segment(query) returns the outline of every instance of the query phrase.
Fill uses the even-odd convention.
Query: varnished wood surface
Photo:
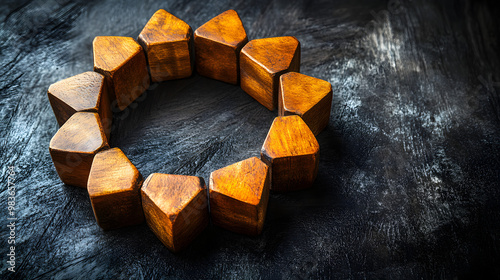
[[[193,37],[192,28],[186,23],[163,9],[159,9],[148,21],[138,37],[138,41],[146,52],[149,70],[152,82],[160,82],[168,80],[184,78],[191,76],[193,69]]]
[[[498,272],[498,240],[500,225],[499,189],[500,125],[498,37],[499,31],[496,1],[401,1],[402,9],[377,0],[323,1],[125,1],[2,1],[0,5],[0,132],[0,160],[2,164],[0,199],[5,207],[7,200],[8,166],[15,166],[16,202],[16,273],[8,272],[5,257],[1,257],[0,279],[232,279],[472,279],[494,279]],[[301,43],[301,73],[332,83],[333,99],[329,124],[317,137],[321,150],[318,175],[312,188],[294,193],[270,193],[266,219],[261,235],[249,237],[211,225],[184,251],[174,255],[159,241],[146,224],[105,232],[97,225],[86,190],[64,185],[58,177],[47,146],[59,127],[46,96],[50,84],[93,69],[92,41],[95,36],[127,36],[136,38],[157,9],[165,9],[189,24],[194,30],[220,13],[233,8],[239,13],[249,39],[294,35]],[[199,176],[208,181],[211,172],[253,156],[257,156],[277,111],[269,111],[236,86],[194,75],[190,78],[154,85],[126,111],[114,114],[110,145],[121,149],[145,177],[155,172]],[[3,208],[0,235],[5,245],[9,232],[6,223],[7,210]],[[7,255],[7,248],[1,245],[0,252]]]
[[[209,182],[210,212],[211,217],[214,224],[235,232],[250,235],[256,235],[261,233],[264,223],[268,203],[270,184],[269,167],[262,161],[255,157],[254,157],[235,163],[215,171],[211,173]]]

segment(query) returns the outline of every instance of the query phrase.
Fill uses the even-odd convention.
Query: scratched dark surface
[[[385,1],[265,1],[234,0],[230,1],[160,1],[153,3],[138,1],[2,1],[0,8],[0,98],[1,136],[0,159],[2,164],[0,245],[1,279],[154,279],[162,278],[285,279],[327,278],[334,279],[490,279],[500,278],[500,109],[499,10],[492,1],[411,1],[407,2]],[[302,43],[301,72],[332,82],[334,98],[329,125],[318,137],[321,149],[319,173],[313,189],[290,194],[271,194],[267,219],[262,235],[255,237],[237,235],[210,225],[192,245],[179,254],[171,254],[145,225],[107,232],[102,231],[95,222],[88,197],[84,190],[62,184],[55,171],[48,150],[49,141],[58,128],[46,95],[49,85],[61,79],[92,69],[92,39],[98,35],[119,35],[136,37],[151,15],[159,8],[164,8],[184,20],[195,29],[224,10],[235,9],[240,15],[250,39],[286,35],[296,36]],[[145,177],[154,172],[203,176],[207,181],[211,171],[252,156],[257,156],[268,129],[277,112],[270,112],[237,87],[194,75],[190,78],[156,85],[131,109],[115,115],[111,145],[120,147]],[[8,272],[7,186],[8,166],[16,166],[16,273]]]

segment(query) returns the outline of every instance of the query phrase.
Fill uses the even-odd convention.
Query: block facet
[[[330,83],[326,81],[302,74],[294,72],[283,74],[280,78],[279,105],[279,116],[294,115],[299,115],[309,127],[316,136],[327,126],[330,115],[332,99],[332,88]]]
[[[274,110],[278,104],[279,76],[287,72],[299,72],[300,68],[300,43],[295,37],[287,36],[285,37],[276,37],[252,40],[244,46],[240,54],[240,60],[241,88],[260,103],[270,110]]]
[[[192,30],[190,26],[180,19],[160,8],[150,19],[138,37],[138,41],[146,52],[151,78],[153,82],[184,78],[191,76],[193,69],[193,57]]]
[[[208,225],[209,219],[207,195],[204,180],[200,177],[154,173],[149,176],[145,181],[141,190],[142,204],[147,224],[164,245],[174,252],[181,250],[194,240],[204,229]]]
[[[143,179],[141,175],[137,169],[119,148],[113,148],[99,152],[95,155],[90,172],[87,188],[96,220],[100,227],[106,230],[114,229],[126,226],[136,225],[144,222],[144,217],[141,203],[140,190]]]
[[[318,171],[319,155],[319,145],[314,135],[304,121],[296,114],[291,116],[277,117],[273,122],[261,150],[261,159],[271,167],[271,190],[280,191],[289,191],[298,190],[311,187],[316,177]]]
[[[256,235],[261,233],[266,215],[270,184],[269,167],[262,161],[256,157],[252,157],[215,171],[211,173],[209,186],[210,198],[210,209],[212,220],[214,224],[235,232],[250,235]]]

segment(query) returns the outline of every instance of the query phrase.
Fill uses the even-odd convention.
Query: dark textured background
[[[240,0],[224,1],[160,1],[153,3],[126,1],[6,1],[0,5],[0,88],[1,148],[0,225],[1,279],[55,278],[59,279],[244,278],[420,279],[499,278],[500,202],[500,119],[499,10],[492,1],[396,1],[282,1],[276,2]],[[334,98],[329,126],[317,137],[322,149],[319,172],[314,188],[296,193],[271,195],[267,219],[262,235],[255,237],[242,236],[211,226],[186,250],[176,255],[169,252],[144,225],[104,233],[95,223],[88,196],[84,190],[62,184],[55,171],[48,150],[49,141],[58,128],[46,95],[49,85],[61,79],[92,69],[92,39],[98,35],[119,35],[136,37],[151,15],[159,8],[164,8],[184,20],[195,29],[224,10],[236,9],[241,17],[250,39],[286,35],[296,36],[302,43],[301,72],[332,82]],[[211,171],[258,154],[268,129],[277,112],[270,112],[237,87],[195,75],[191,78],[154,85],[145,97],[120,114],[115,114],[111,145],[120,147],[145,177],[154,172],[203,176],[207,180]],[[7,166],[16,167],[17,230],[16,273],[7,272]]]

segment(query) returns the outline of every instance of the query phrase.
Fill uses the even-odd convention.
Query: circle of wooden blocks
[[[72,115],[52,138],[50,142],[49,149],[54,165],[59,176],[64,184],[86,188],[91,167],[95,154],[101,150],[109,148],[98,114],[89,112],[78,112]]]
[[[300,42],[294,37],[286,36],[284,37],[277,37],[252,40],[245,45],[240,54],[240,60],[241,88],[260,103],[270,110],[274,110],[278,104],[279,76],[287,72],[299,72],[300,68]]]
[[[122,111],[149,87],[150,82],[145,55],[141,47],[134,39],[129,37],[109,36],[99,36],[94,38],[93,45],[94,71],[104,75],[114,97],[113,103],[116,102],[117,107]]]
[[[197,72],[201,75],[232,84],[238,84],[239,78],[239,58],[241,49],[248,41],[247,35],[240,18],[235,10],[228,10],[210,20],[196,30],[194,34],[194,38]]]
[[[261,159],[271,167],[271,189],[277,191],[289,191],[298,190],[311,187],[316,177],[318,171],[319,155],[319,145],[314,135],[304,121],[299,116],[294,115],[290,116],[277,117],[273,122],[261,150]]]
[[[320,79],[294,72],[290,72],[280,76],[279,103],[279,107],[278,111],[280,116],[291,115],[299,115],[309,127],[316,136],[326,127],[329,121],[332,101],[332,88],[330,83]]]
[[[95,156],[91,168],[88,181],[87,188],[94,213],[97,222],[100,227],[106,230],[114,229],[126,226],[136,225],[144,222],[144,217],[141,203],[140,190],[143,179],[141,175],[137,169],[119,148],[113,148],[99,152]]]
[[[138,37],[138,41],[145,50],[150,72],[152,82],[159,82],[167,80],[184,78],[191,76],[193,68],[192,39],[192,30],[190,26],[180,19],[162,9],[160,9],[152,16]]]
[[[215,171],[211,173],[209,186],[210,200],[210,211],[213,223],[226,229],[239,233],[250,235],[256,235],[261,233],[265,219],[269,195],[270,176],[268,171],[269,167],[262,161],[256,157],[252,157]]]
[[[141,189],[142,205],[147,224],[164,245],[175,253],[185,247],[199,235],[208,224],[209,220],[208,205],[205,181],[200,177],[154,173],[145,180]]]
[[[62,126],[74,113],[83,111],[90,112],[95,112],[99,114],[101,122],[107,137],[109,137],[112,120],[112,114],[109,95],[104,76],[98,73],[92,71],[88,71],[57,82],[51,85],[48,90],[48,98],[59,126]]]

